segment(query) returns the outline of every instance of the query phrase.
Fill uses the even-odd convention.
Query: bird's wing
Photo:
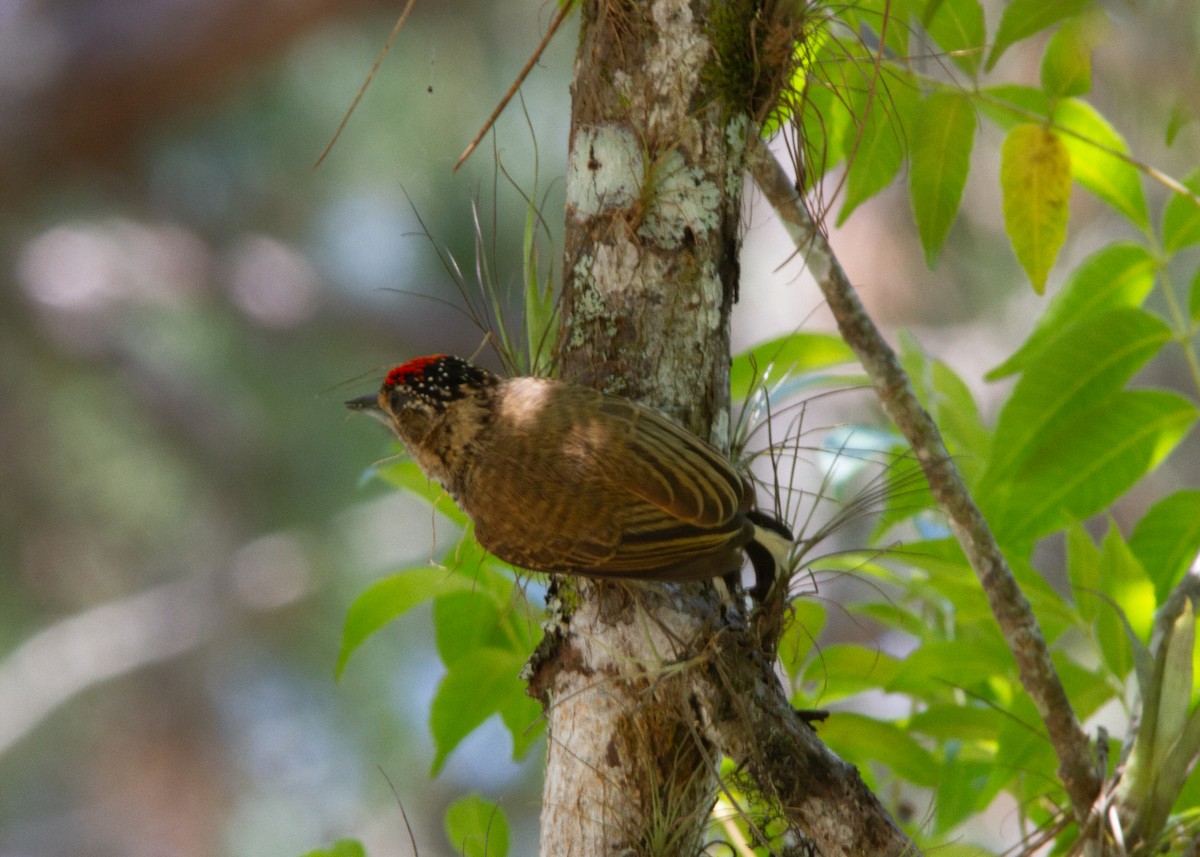
[[[738,569],[742,565],[741,545],[751,537],[753,525],[741,518],[721,529],[700,529],[680,522],[653,505],[630,498],[621,525],[599,517],[564,527],[549,525],[524,530],[519,537],[509,539],[510,531],[500,529],[494,532],[476,521],[476,534],[481,544],[498,557],[517,566],[543,571],[581,573],[595,576],[661,579],[702,579],[720,576]]]
[[[491,482],[491,500],[486,506],[472,511],[478,540],[495,555],[518,566],[545,571],[562,571],[602,576],[668,579],[698,579],[718,576],[741,567],[740,547],[749,537],[753,527],[737,510],[737,504],[728,500],[730,511],[708,509],[706,520],[685,521],[670,504],[660,505],[640,495],[664,495],[664,491],[646,491],[630,484],[630,479],[648,480],[654,477],[639,473],[613,473],[611,458],[594,458],[579,440],[569,443],[570,454],[525,458],[526,468],[518,471],[506,464],[509,480]],[[596,442],[601,433],[590,432],[591,442]],[[689,499],[688,512],[696,504]]]
[[[539,411],[539,445],[534,444],[529,433],[498,436],[488,454],[494,470],[477,475],[488,482],[492,502],[471,512],[479,541],[500,558],[527,568],[601,575],[684,579],[718,576],[741,566],[740,547],[754,530],[742,513],[751,505],[751,489],[721,454],[647,407],[579,387],[530,385],[524,401],[510,399],[514,417],[532,412],[532,403],[554,395],[556,403]],[[507,510],[503,519],[495,515],[496,509]]]
[[[572,485],[570,491],[560,490],[566,483],[553,481],[556,474],[544,473],[540,476],[532,476],[527,472],[505,484],[493,486],[491,503],[473,512],[476,537],[482,545],[499,558],[520,567],[553,572],[600,566],[615,553],[620,539],[620,524],[610,510],[611,501],[597,492]]]
[[[752,488],[722,455],[709,445],[652,410],[622,399],[603,397],[599,409],[604,424],[615,426],[612,436],[620,448],[610,450],[602,477],[608,493],[603,503],[610,518],[613,508],[619,509],[616,541],[611,554],[601,562],[591,564],[592,572],[656,577],[699,578],[718,576],[741,567],[741,546],[752,536],[753,528],[743,514],[752,504]]]
[[[752,505],[752,488],[721,453],[689,432],[649,409],[618,400],[605,403],[606,408],[626,408],[632,426],[624,456],[621,461],[623,486],[637,497],[666,513],[678,523],[685,523],[700,528],[728,528]]]

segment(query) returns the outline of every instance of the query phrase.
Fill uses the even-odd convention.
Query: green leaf
[[[1002,544],[1025,545],[1073,520],[1083,519],[1102,510],[1160,463],[1194,423],[1197,409],[1191,402],[1170,392],[1143,391],[1121,391],[1062,422],[1050,435],[1039,439],[1038,447],[1017,473],[1002,501],[989,518]]]
[[[971,474],[987,460],[990,443],[990,433],[985,427],[973,395],[965,382],[944,361],[934,360],[932,364],[933,391],[937,401],[938,423],[952,454],[976,457],[976,462],[959,462],[964,473]]]
[[[915,784],[932,788],[939,784],[938,776],[939,766],[935,758],[916,741],[895,725],[858,714],[839,711],[820,725],[821,739],[847,761],[865,768],[866,763],[878,763],[887,766],[895,775]]]
[[[1138,641],[1149,640],[1153,624],[1156,601],[1153,584],[1139,560],[1123,537],[1115,522],[1111,521],[1102,543],[1100,584],[1102,591],[1110,600],[1121,607],[1133,637]]]
[[[994,760],[982,761],[961,758],[956,754],[949,754],[941,769],[937,790],[938,798],[931,809],[934,814],[934,827],[930,830],[922,829],[922,833],[940,837],[937,849],[939,857],[976,857],[988,853],[975,844],[941,837],[972,817],[983,813],[1002,787],[1002,783],[994,783],[989,790],[989,776],[997,766]]]
[[[878,42],[878,36],[882,36],[886,47],[896,56],[904,57],[909,55],[908,38],[912,28],[909,22],[909,4],[920,0],[857,0],[854,4],[844,6],[839,9],[839,16],[856,32],[866,31],[878,34],[873,42]]]
[[[968,482],[973,483],[978,470],[987,459],[991,435],[984,426],[976,403],[968,386],[948,365],[939,360],[927,358],[914,338],[903,331],[900,335],[900,355],[902,364],[912,381],[919,400],[937,424],[950,453],[959,459],[959,466]]]
[[[443,488],[423,473],[414,460],[404,459],[391,462],[380,468],[376,474],[389,484],[424,499],[440,513],[459,526],[465,527],[469,520],[466,514],[460,510]]]
[[[1091,4],[1091,0],[1013,0],[1005,7],[986,68],[990,71],[1007,48],[1017,42],[1048,28],[1058,22],[1077,14]]]
[[[778,656],[782,665],[790,678],[794,680],[816,647],[816,642],[826,622],[826,608],[818,602],[810,599],[799,599],[792,604],[793,616],[784,629],[777,647]]]
[[[1194,198],[1180,193],[1175,193],[1169,199],[1164,209],[1162,228],[1164,249],[1169,253],[1173,253],[1185,247],[1200,243],[1200,206]],[[1190,174],[1184,183],[1187,188],[1200,196],[1200,169]]]
[[[1004,84],[984,89],[978,105],[981,112],[1003,130],[1008,131],[1035,118],[1048,120],[1050,115],[1050,102],[1043,89],[1015,84]]]
[[[1113,700],[1126,700],[1128,687],[1127,682],[1109,678],[1096,669],[1094,660],[1088,657],[1086,666],[1078,664],[1063,648],[1052,651],[1052,660],[1079,720],[1086,720],[1102,707]],[[1111,605],[1104,605],[1104,609],[1111,612]],[[1072,644],[1071,649],[1077,648]]]
[[[1189,686],[1195,677],[1193,655],[1196,638],[1196,620],[1192,602],[1185,601],[1184,608],[1173,629],[1164,665],[1164,683],[1160,713],[1159,736],[1174,733],[1174,737],[1164,748],[1162,765],[1153,784],[1155,824],[1165,821],[1173,805],[1190,808],[1188,804],[1181,803],[1178,799],[1186,784],[1189,772],[1200,748],[1200,708],[1193,709],[1189,716],[1187,710],[1190,700]],[[1183,720],[1177,727],[1172,724],[1168,711],[1173,712]]]
[[[357,840],[343,839],[334,843],[330,848],[314,850],[306,853],[303,857],[366,857],[366,853],[362,845]]]
[[[988,633],[936,643],[928,643],[913,651],[900,665],[893,680],[884,686],[887,691],[905,693],[918,698],[939,697],[948,689],[976,689],[994,676],[1007,676],[1013,669],[1012,657],[997,634],[991,633],[989,628]]]
[[[1102,12],[1081,15],[1065,22],[1051,38],[1044,54],[1041,69],[1042,84],[1047,93],[1056,98],[1083,95],[1091,89],[1091,52],[1106,37],[1108,30],[1108,19]]]
[[[998,416],[992,443],[993,454],[980,489],[980,502],[985,503],[984,496],[998,485],[1013,480],[1019,464],[1045,443],[1045,436],[1064,421],[1091,407],[1122,386],[1172,338],[1170,328],[1156,317],[1136,308],[1116,308],[1091,317],[1084,323],[1071,326],[1031,357],[1021,378]]]
[[[340,676],[351,654],[370,636],[387,624],[421,602],[449,592],[468,591],[476,584],[468,577],[445,569],[429,568],[417,568],[398,573],[373,584],[356,599],[349,609],[343,631],[343,637],[336,668],[336,675]]]
[[[1157,603],[1162,603],[1190,566],[1200,552],[1200,490],[1180,490],[1160,500],[1152,506],[1135,526],[1129,540],[1130,548],[1154,583]]]
[[[1024,592],[1034,612],[1037,616],[1047,642],[1053,645],[1066,629],[1077,627],[1079,619],[1078,613],[1073,605],[1069,605],[1060,592],[1051,585],[1043,574],[1036,570],[1027,558],[1021,555],[1014,555],[1010,563],[1017,582]]]
[[[887,86],[882,79],[877,81],[865,80],[863,89],[855,94],[852,111],[856,121],[847,128],[841,145],[849,161],[843,204],[837,219],[838,226],[843,224],[856,207],[891,184],[903,164],[907,135],[918,99],[908,80],[887,79]]]
[[[1188,125],[1197,120],[1197,115],[1188,102],[1186,95],[1181,94],[1176,97],[1175,102],[1172,107],[1164,138],[1167,146],[1172,146],[1179,132]]]
[[[1071,164],[1067,149],[1056,133],[1039,125],[1027,124],[1018,126],[1008,133],[1002,149],[1000,173],[1005,227],[1017,257],[1038,293],[1043,293],[1049,271],[1065,238],[1071,177]]]
[[[457,672],[459,664],[470,661],[480,656],[489,657],[496,651],[507,651],[514,657],[514,663],[523,663],[539,640],[539,628],[528,616],[514,609],[511,593],[514,584],[506,579],[501,579],[503,593],[488,593],[483,586],[471,592],[458,592],[441,596],[434,601],[434,618],[437,647],[443,662],[451,671]],[[497,702],[497,708],[505,725],[512,735],[514,759],[522,757],[541,734],[541,706],[525,694],[514,690]],[[509,687],[520,689],[520,683],[516,682]],[[486,719],[486,710],[481,716]]]
[[[543,222],[539,212],[537,200],[531,195],[527,201],[526,217],[522,246],[522,258],[524,262],[524,304],[523,325],[525,329],[525,347],[529,365],[518,364],[524,373],[538,376],[547,375],[551,362],[551,355],[554,351],[558,329],[557,318],[557,303],[552,278],[541,274],[538,228]],[[525,356],[518,354],[518,359]]]
[[[445,816],[445,831],[455,853],[464,857],[506,857],[509,846],[509,826],[503,810],[498,806],[477,795],[470,795],[455,802],[447,808]]]
[[[837,644],[822,647],[819,655],[809,663],[804,675],[804,682],[811,690],[811,694],[825,704],[886,684],[894,675],[899,666],[898,660],[876,648],[847,644]]]
[[[1078,183],[1126,217],[1135,225],[1142,229],[1149,228],[1149,213],[1138,170],[1133,164],[1111,152],[1128,154],[1128,147],[1123,138],[1093,106],[1075,98],[1061,100],[1054,109],[1053,121],[1063,129],[1062,138],[1070,155],[1071,174]]]
[[[952,740],[990,742],[1003,724],[1004,713],[991,707],[957,703],[936,703],[928,706],[912,716],[909,721],[909,731],[929,736],[941,741]]]
[[[1176,811],[1181,812],[1200,805],[1200,777],[1196,776],[1187,777],[1181,788],[1175,806]],[[1200,727],[1200,709],[1193,710],[1189,723],[1189,730],[1185,732],[1184,744],[1194,729]],[[1182,750],[1178,756],[1186,758],[1194,757],[1196,750],[1188,757],[1184,757]],[[1116,753],[1111,757],[1116,759]]]
[[[1160,644],[1166,646],[1161,679],[1160,698],[1153,756],[1156,761],[1164,760],[1179,738],[1187,721],[1193,688],[1193,659],[1196,619],[1190,599],[1185,599],[1182,610],[1169,632]]]
[[[856,356],[840,336],[822,333],[796,332],[756,346],[735,356],[730,369],[731,396],[734,401],[745,400],[760,377],[768,386],[782,378],[854,362]]]
[[[803,173],[800,177],[801,186],[806,190],[810,189],[830,170],[846,158],[842,143],[846,136],[846,129],[853,123],[850,109],[839,93],[831,86],[822,81],[816,81],[805,86],[800,121],[803,131]],[[770,130],[764,127],[764,135]]]
[[[978,0],[929,0],[925,8],[922,21],[930,37],[962,70],[973,78],[977,76],[983,56],[986,39],[986,29],[983,9]]]
[[[1061,788],[1055,775],[1056,760],[1034,704],[1027,694],[1017,693],[1006,707],[1006,715],[996,742],[996,758],[1003,761],[993,767],[988,784],[981,788],[985,791],[1002,788],[1011,793],[1016,799],[1034,803],[1033,795],[1052,801],[1060,799]]]
[[[1061,289],[1050,302],[1029,339],[1006,361],[986,375],[987,380],[996,380],[1023,370],[1038,352],[1067,335],[1073,325],[1082,323],[1101,312],[1118,307],[1139,307],[1152,290],[1159,263],[1144,246],[1130,242],[1120,242],[1108,245],[1085,259],[1071,274]]]
[[[892,602],[849,602],[844,605],[844,609],[853,616],[868,618],[883,625],[919,639],[941,639],[937,635],[940,629],[930,628],[930,621],[924,605],[908,608]]]
[[[1101,610],[1109,609],[1097,596],[1101,591],[1101,553],[1082,524],[1076,523],[1068,528],[1066,534],[1066,553],[1068,578],[1081,618],[1090,623]]]
[[[1124,541],[1116,525],[1111,525],[1102,545],[1098,583],[1106,602],[1098,611],[1096,617],[1096,638],[1110,672],[1122,685],[1139,656],[1143,659],[1143,665],[1149,670],[1149,655],[1142,641],[1148,638],[1155,607],[1153,587],[1141,566]]]
[[[975,577],[958,544],[952,537],[904,543],[891,549],[888,554],[901,558],[905,564],[923,572],[923,576],[914,578],[909,585],[914,592],[932,603],[943,601],[953,605],[955,621],[960,624],[979,628],[994,627],[991,611]]]
[[[504,642],[499,629],[500,617],[498,608],[489,596],[477,591],[444,594],[435,599],[433,612],[437,649],[444,664],[449,667],[465,656],[472,655],[477,648],[486,645],[504,647],[497,644]]]
[[[935,267],[937,255],[957,215],[968,173],[977,119],[970,101],[959,93],[945,92],[932,95],[923,101],[916,117],[910,163],[910,194],[914,215],[929,267]]]
[[[1184,608],[1171,627],[1156,643],[1152,672],[1139,671],[1139,688],[1142,698],[1142,716],[1118,791],[1119,799],[1136,813],[1149,815],[1148,829],[1157,830],[1161,826],[1184,783],[1186,771],[1200,745],[1200,709],[1187,716],[1191,701],[1195,652],[1195,616],[1191,602],[1185,600]]]
[[[505,649],[484,647],[475,649],[471,657],[458,660],[451,666],[439,685],[431,706],[430,725],[436,748],[431,774],[437,775],[450,752],[468,735],[493,714],[497,713],[510,698],[523,692],[518,676],[524,663],[524,656]]]
[[[501,704],[500,713],[502,721],[511,734],[513,742],[513,760],[522,759],[544,731],[545,723],[542,706],[526,694],[522,685],[521,692],[510,696]]]

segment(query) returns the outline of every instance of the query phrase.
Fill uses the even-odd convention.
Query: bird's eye
[[[394,411],[399,410],[409,405],[413,397],[408,389],[401,387],[394,387],[388,393],[390,405]]]

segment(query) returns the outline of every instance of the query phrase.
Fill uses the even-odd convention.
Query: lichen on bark
[[[783,8],[773,0],[582,0],[583,29],[575,67],[568,167],[559,366],[564,376],[644,401],[699,435],[724,446],[729,426],[729,317],[737,292],[745,144],[758,125],[718,83],[730,60],[713,38],[733,22],[714,23],[714,16],[734,10],[747,27],[747,12]],[[754,772],[795,828],[836,824],[825,839],[831,854],[860,854],[862,843],[888,842],[878,853],[900,854],[909,844],[875,802],[873,812],[844,819],[838,807],[873,800],[854,770],[838,760],[795,717],[772,670],[772,660],[748,626],[729,624],[736,613],[711,584],[637,585],[561,580],[555,585],[574,589],[529,667],[530,691],[546,705],[549,745],[543,806],[541,852],[545,855],[694,855],[700,852],[724,754]],[[754,106],[764,97],[755,70],[737,79]],[[764,757],[758,735],[778,735],[779,758]],[[798,772],[817,773],[828,778],[812,785]]]

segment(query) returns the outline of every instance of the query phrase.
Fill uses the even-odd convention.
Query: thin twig
[[[497,105],[482,127],[457,161],[452,171],[456,171],[472,153],[516,94],[533,67],[538,61],[554,35],[569,13],[574,3],[570,0],[563,2],[559,10],[542,39],[509,89]]]
[[[386,772],[381,766],[377,766],[379,771],[386,781],[401,812],[410,842],[410,846],[414,855],[419,856],[419,851],[415,837],[405,809],[394,784]]]
[[[375,76],[403,26],[408,16],[415,5],[416,0],[408,0],[407,4],[394,25],[384,46],[381,50],[368,74],[329,142],[311,168],[316,169],[323,161],[336,143],[347,124],[350,117],[358,105]]]
[[[926,475],[935,500],[947,516],[957,540],[978,577],[992,611],[1016,661],[1024,689],[1034,701],[1059,760],[1058,772],[1080,822],[1086,820],[1101,788],[1087,738],[1081,728],[1051,660],[1043,634],[983,516],[968,493],[932,419],[918,401],[913,388],[896,355],[870,319],[826,239],[803,204],[785,170],[764,144],[758,143],[748,151],[748,167],[759,188],[769,200],[818,283],[837,322],[841,335],[855,352],[872,381],[882,405],[909,442]]]

